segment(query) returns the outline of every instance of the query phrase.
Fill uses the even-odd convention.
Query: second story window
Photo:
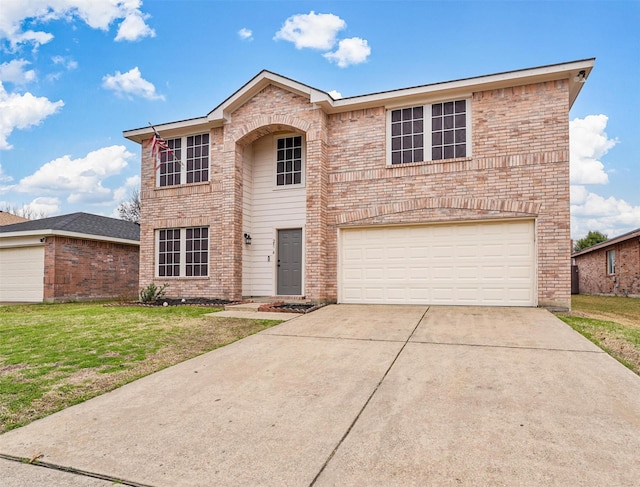
[[[300,184],[302,183],[302,164],[303,160],[302,153],[302,136],[291,136],[277,139],[276,168],[276,186],[282,186]]]
[[[209,133],[166,140],[169,149],[164,150],[159,153],[159,166],[157,172],[157,185],[161,187],[170,186],[208,181],[209,177]]]
[[[466,100],[459,100],[391,110],[389,117],[389,162],[393,165],[467,157],[470,153],[470,139],[468,135],[468,104]]]

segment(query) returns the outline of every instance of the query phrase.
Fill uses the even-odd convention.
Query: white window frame
[[[155,230],[155,245],[154,250],[155,266],[155,276],[159,279],[200,279],[210,277],[211,261],[211,231],[209,226],[203,226],[175,227],[159,228]],[[186,270],[187,264],[186,260],[187,252],[187,229],[204,228],[208,229],[207,244],[207,274],[199,276],[186,276]],[[160,248],[160,232],[164,230],[179,230],[180,234],[180,251],[179,274],[172,276],[160,276],[159,250]]]
[[[211,175],[211,136],[207,131],[202,133],[190,134],[180,137],[172,137],[167,139],[167,141],[181,139],[180,158],[179,160],[180,164],[180,183],[178,184],[161,186],[160,184],[161,170],[159,165],[156,171],[156,188],[168,188],[201,183],[210,181]],[[188,137],[195,137],[199,135],[205,135],[209,136],[208,149],[208,179],[198,182],[187,183],[187,141]]]
[[[616,272],[616,254],[615,249],[614,249],[606,251],[607,273],[607,275],[614,275]]]
[[[273,141],[273,180],[272,178],[274,190],[282,190],[304,188],[306,183],[306,138],[304,134],[296,133],[285,133],[274,136]],[[277,162],[278,140],[295,137],[301,137],[301,179],[300,183],[296,183],[280,185],[277,184]]]
[[[388,167],[400,167],[417,164],[426,163],[444,163],[455,159],[432,159],[432,105],[450,102],[462,101],[466,101],[466,118],[465,122],[466,138],[466,155],[458,160],[472,157],[472,138],[471,99],[467,96],[463,96],[452,99],[440,100],[434,100],[430,103],[420,104],[415,104],[387,107],[386,114],[386,163]],[[424,160],[407,163],[402,163],[392,164],[392,137],[391,130],[392,120],[391,116],[393,111],[409,108],[419,107],[423,107],[423,131],[424,135],[423,144],[423,148]]]

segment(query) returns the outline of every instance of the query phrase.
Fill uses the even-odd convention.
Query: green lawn
[[[640,375],[640,298],[579,295],[574,295],[572,299],[572,310],[570,314],[560,314],[558,317],[636,373]]]
[[[185,306],[160,308],[154,307],[108,307],[101,304],[44,304],[0,307],[0,432],[20,426],[38,418],[113,389],[148,374],[227,344],[276,324],[279,321],[209,318],[202,316],[217,310],[210,308]]]

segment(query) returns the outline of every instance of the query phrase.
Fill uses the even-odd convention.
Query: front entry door
[[[278,230],[278,247],[277,252],[278,256],[277,267],[277,295],[302,295],[302,229],[287,229],[285,230]]]

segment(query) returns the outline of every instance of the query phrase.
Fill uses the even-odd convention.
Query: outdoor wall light
[[[244,233],[244,238],[246,246],[247,245],[251,245],[251,235],[247,233]]]
[[[583,83],[586,81],[586,71],[584,70],[582,70],[576,75],[575,80],[576,82]]]

